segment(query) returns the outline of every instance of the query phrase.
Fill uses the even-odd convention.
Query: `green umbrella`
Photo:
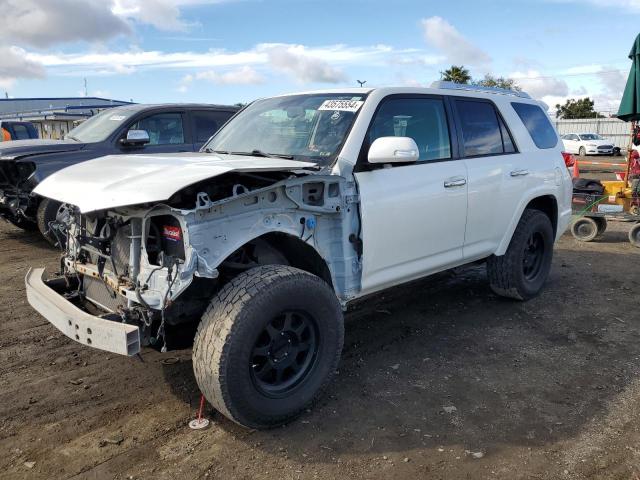
[[[624,92],[617,115],[618,118],[625,121],[636,121],[640,120],[640,35],[638,35],[635,40],[628,57],[633,61]]]

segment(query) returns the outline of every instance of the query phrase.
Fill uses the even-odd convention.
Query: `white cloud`
[[[158,29],[173,31],[184,31],[191,25],[182,18],[181,11],[190,6],[221,3],[230,0],[0,0],[0,38],[12,45],[46,48],[56,44],[82,41],[89,42],[104,42],[121,35],[133,35],[131,21],[151,25]]]
[[[179,93],[185,93],[193,82],[198,80],[207,81],[219,85],[254,85],[262,83],[265,81],[264,77],[251,67],[247,66],[233,70],[221,73],[213,70],[208,70],[186,75],[182,79],[178,89]]]
[[[514,79],[519,86],[533,97],[537,99],[543,99],[545,102],[550,103],[544,98],[549,97],[562,97],[569,94],[569,89],[568,84],[564,80],[550,76],[544,76],[539,71],[533,70],[529,70],[524,72],[513,72],[508,77]]]
[[[433,47],[441,51],[449,62],[453,64],[474,65],[483,65],[491,62],[490,56],[481,49],[473,44],[460,33],[455,27],[439,16],[435,16],[421,20],[426,42]]]
[[[274,45],[270,46],[263,46],[261,49],[266,52],[269,64],[275,69],[284,72],[288,74],[301,83],[339,83],[346,80],[346,76],[343,71],[330,65],[326,60],[306,50],[305,46],[299,45]]]
[[[38,63],[25,58],[25,51],[16,47],[0,47],[0,87],[5,88],[10,88],[18,78],[41,78],[45,76],[45,69]]]
[[[621,97],[626,84],[627,77],[622,71],[607,67],[602,67],[600,71],[596,73],[597,78],[599,79],[604,89],[607,93],[616,94]]]
[[[113,0],[112,9],[112,13],[119,17],[133,19],[141,23],[149,24],[161,30],[176,31],[185,31],[190,25],[181,16],[181,8],[196,5],[221,3],[226,0]]]
[[[211,70],[197,73],[194,78],[201,80],[207,80],[219,85],[253,85],[263,83],[264,79],[259,73],[249,66],[245,66],[238,69],[223,73],[219,73]]]
[[[131,27],[124,19],[113,14],[109,2],[97,0],[0,0],[0,38],[5,43],[16,45],[25,45],[40,48],[48,47],[53,44],[80,41],[104,41],[119,35],[132,33]]]
[[[122,52],[111,52],[107,51],[83,53],[43,53],[33,52],[25,53],[25,58],[32,62],[44,65],[50,73],[61,75],[99,75],[129,73],[139,70],[168,69],[212,70],[218,73],[229,69],[247,67],[267,69],[285,73],[301,83],[334,83],[345,81],[346,77],[342,70],[343,66],[377,66],[386,67],[395,58],[413,54],[418,58],[425,53],[396,49],[383,45],[365,46],[356,46],[334,45],[313,47],[291,44],[258,44],[252,48],[240,51],[212,50],[205,52],[172,52],[133,50]]]

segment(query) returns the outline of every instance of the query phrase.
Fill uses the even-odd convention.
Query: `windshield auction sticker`
[[[363,105],[364,101],[344,100],[334,99],[336,100],[326,100],[322,103],[318,109],[320,111],[338,111],[353,112],[357,112],[362,105]]]

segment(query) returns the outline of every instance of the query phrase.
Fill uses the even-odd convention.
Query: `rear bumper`
[[[69,338],[78,342],[98,349],[129,356],[137,354],[140,350],[140,332],[137,326],[107,320],[90,314],[77,307],[53,289],[43,280],[44,268],[29,269],[25,279],[27,297],[31,306],[60,331]]]
[[[557,224],[556,241],[560,239],[560,238],[565,232],[569,226],[571,222],[572,218],[572,209],[568,209],[563,211],[559,212],[558,220]]]

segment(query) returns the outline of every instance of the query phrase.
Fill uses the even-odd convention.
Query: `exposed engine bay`
[[[274,263],[295,266],[323,277],[332,285],[344,305],[360,288],[360,256],[358,200],[355,184],[335,175],[303,174],[286,171],[265,172],[231,172],[184,188],[162,203],[137,205],[83,213],[71,204],[55,226],[56,233],[66,246],[61,261],[61,273],[67,284],[65,297],[93,315],[138,326],[142,343],[164,349],[172,347],[172,333],[194,329],[202,314],[221,285],[239,273],[255,266]]]

